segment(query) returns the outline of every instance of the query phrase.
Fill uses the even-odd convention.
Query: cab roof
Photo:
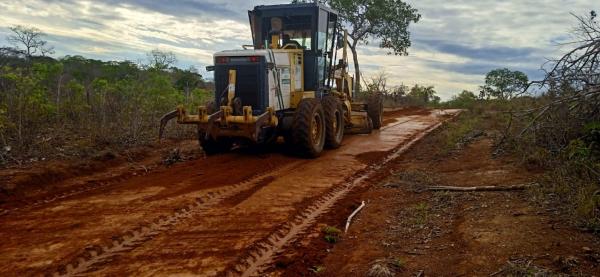
[[[327,6],[319,3],[298,3],[296,4],[287,4],[265,5],[259,5],[254,7],[255,12],[256,11],[269,11],[291,9],[314,8],[319,8],[337,16],[338,12]]]

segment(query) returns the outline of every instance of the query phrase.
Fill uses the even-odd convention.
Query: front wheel
[[[323,107],[317,99],[304,99],[299,103],[294,117],[294,121],[292,127],[292,138],[294,146],[297,147],[301,155],[313,158],[318,157],[322,152],[325,142],[325,124]]]
[[[345,123],[343,109],[341,101],[337,97],[333,96],[325,96],[322,100],[322,104],[324,111],[325,120],[326,128],[326,136],[325,145],[330,148],[340,148],[344,134]]]

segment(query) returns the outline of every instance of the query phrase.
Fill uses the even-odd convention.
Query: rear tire
[[[345,126],[344,115],[343,109],[341,101],[337,97],[333,96],[325,96],[322,100],[322,104],[324,111],[326,130],[325,146],[329,148],[335,149],[340,147],[343,139]]]
[[[302,99],[299,104],[294,117],[294,121],[292,125],[292,138],[294,145],[298,150],[302,156],[313,158],[318,157],[322,152],[325,142],[325,124],[323,108],[320,102],[316,99]]]
[[[372,122],[373,129],[380,129],[383,123],[383,102],[382,98],[380,94],[376,94],[369,97],[367,105],[367,113]]]

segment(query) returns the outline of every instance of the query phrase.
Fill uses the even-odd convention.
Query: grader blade
[[[371,120],[367,114],[366,112],[352,112],[351,117],[351,124],[350,128],[346,128],[345,133],[346,134],[368,134],[372,133],[373,129],[373,125]]]

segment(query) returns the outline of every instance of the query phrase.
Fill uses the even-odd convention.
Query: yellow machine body
[[[327,142],[330,147],[339,147],[344,132],[361,133],[370,133],[373,127],[367,104],[354,102],[353,89],[354,78],[348,74],[347,31],[343,31],[343,42],[337,30],[337,13],[329,8],[318,3],[259,6],[249,13],[254,45],[252,49],[222,51],[214,54],[215,65],[210,67],[215,73],[215,103],[197,108],[197,114],[188,114],[183,105],[161,118],[160,137],[168,120],[176,117],[179,124],[194,124],[198,126],[200,138],[204,148],[219,148],[219,139],[244,138],[256,143],[271,141],[279,135],[290,138],[296,133],[293,143],[300,144],[314,157],[322,150],[324,142],[320,140],[325,134],[317,135],[312,138],[298,136],[309,133],[325,133],[323,126],[336,132],[327,132]],[[309,112],[313,118],[310,123],[294,124],[297,120],[303,120]],[[296,126],[308,126],[313,129],[309,132],[295,132]],[[335,65],[339,48],[343,48],[341,57]],[[295,116],[300,109],[305,116]]]

